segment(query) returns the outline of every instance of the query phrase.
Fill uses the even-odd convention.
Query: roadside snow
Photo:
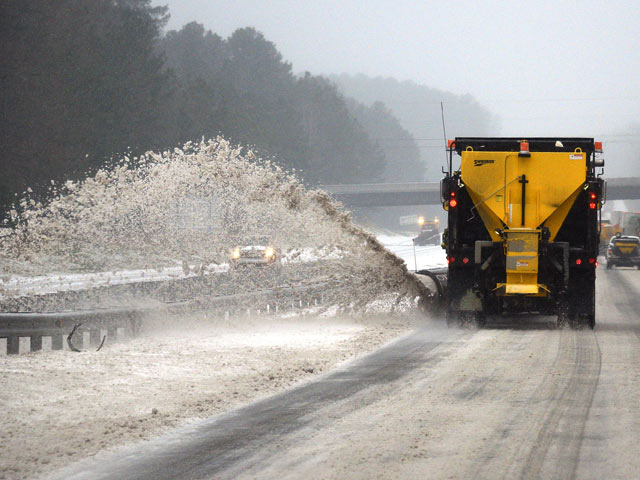
[[[0,279],[0,301],[5,297],[14,297],[45,294],[68,291],[77,291],[111,285],[119,285],[133,283],[158,282],[193,277],[197,275],[195,272],[196,266],[191,266],[191,270],[185,273],[183,266],[154,269],[120,270],[122,271],[67,274],[52,274],[32,277],[17,275],[10,276],[5,279]],[[228,271],[228,264],[223,264],[210,267],[206,273],[219,273]]]
[[[374,349],[411,329],[414,322],[410,315],[368,315],[364,317],[327,317],[331,312],[320,315],[288,318],[276,317],[233,318],[226,320],[199,315],[156,319],[144,335],[127,343],[107,345],[99,352],[48,351],[0,358],[0,402],[3,406],[3,424],[0,430],[0,478],[19,479],[40,476],[104,449],[150,438],[175,427],[226,411],[289,387],[300,381],[332,369],[339,363]]]
[[[187,269],[183,266],[167,267],[152,269],[121,270],[109,272],[79,273],[64,273],[35,276],[9,275],[0,278],[0,299],[69,291],[77,291],[106,286],[136,283],[157,282],[188,278],[197,276],[200,266],[190,264]],[[440,246],[415,246],[415,259],[412,237],[400,235],[377,235],[377,239],[389,250],[402,259],[410,271],[446,266],[446,255]],[[290,250],[284,254],[282,260],[284,264],[295,264],[315,262],[321,260],[338,260],[349,254],[335,246],[326,246],[318,248],[310,247]],[[203,273],[207,275],[227,272],[229,268],[228,262],[217,265],[213,264],[207,265]]]
[[[389,250],[404,261],[408,270],[415,272],[424,269],[446,267],[446,254],[440,245],[419,246],[415,246],[415,257],[414,253],[413,237],[401,235],[381,234],[377,235],[377,240]]]
[[[204,275],[224,273],[229,271],[229,263],[216,264],[198,265],[184,265],[151,269],[122,270],[109,272],[79,273],[61,273],[36,276],[12,275],[0,276],[0,301],[6,298],[48,294],[69,291],[78,291],[112,285],[154,282],[161,282],[198,276],[200,269]],[[298,249],[292,249],[284,254],[282,260],[283,264],[295,264],[315,262],[321,260],[336,260],[342,258],[345,253],[338,248],[326,246],[319,248],[310,247]]]

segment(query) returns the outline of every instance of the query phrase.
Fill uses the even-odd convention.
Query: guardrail
[[[20,353],[20,337],[29,337],[30,351],[38,351],[42,349],[43,337],[51,337],[51,350],[63,350],[64,336],[69,334],[75,325],[82,324],[77,330],[75,343],[80,349],[85,346],[85,336],[88,335],[88,344],[98,346],[105,334],[112,341],[124,335],[136,336],[139,331],[141,323],[141,311],[132,309],[107,309],[70,312],[22,313],[0,313],[0,338],[6,338],[6,351],[8,355]]]
[[[285,286],[240,294],[205,297],[185,301],[159,304],[153,307],[134,308],[97,309],[81,311],[35,313],[37,312],[0,313],[0,339],[6,339],[6,354],[11,355],[20,354],[20,338],[29,338],[29,351],[38,351],[43,349],[43,338],[51,337],[51,350],[62,350],[64,346],[64,337],[70,334],[76,325],[81,324],[75,331],[73,343],[78,348],[100,345],[105,335],[108,342],[113,342],[124,336],[137,336],[141,329],[144,317],[149,314],[166,312],[176,314],[206,310],[211,310],[227,317],[232,313],[280,313],[323,303],[326,298],[327,282],[315,282],[307,285],[292,287]],[[254,301],[252,307],[239,304],[248,300]]]

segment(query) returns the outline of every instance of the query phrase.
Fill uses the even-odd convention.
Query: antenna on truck
[[[443,167],[442,171],[448,175],[446,176],[451,176],[453,172],[452,165],[453,150],[455,145],[455,141],[447,139],[445,123],[444,110],[443,102],[441,100],[441,114],[443,130],[443,134],[445,146],[445,165],[446,167],[448,162],[448,170],[446,173]],[[448,153],[448,159],[447,156],[447,151]]]
[[[447,150],[449,149],[446,132],[445,122],[444,111],[443,103],[442,101],[440,102],[441,108],[441,116],[442,120],[443,134],[445,149],[445,165],[451,162],[448,162],[447,154]],[[449,165],[449,174],[451,174],[451,165]]]

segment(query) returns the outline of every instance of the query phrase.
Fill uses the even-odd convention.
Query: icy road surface
[[[627,479],[639,477],[640,399],[640,273],[631,269],[602,270],[598,272],[598,324],[595,330],[548,330],[544,319],[521,318],[514,327],[494,324],[483,330],[450,330],[431,322],[384,348],[323,375],[316,380],[153,441],[98,456],[56,474],[58,478],[156,479],[161,478],[269,479],[328,478],[370,479],[533,478]]]

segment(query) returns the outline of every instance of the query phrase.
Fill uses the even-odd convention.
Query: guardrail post
[[[98,346],[100,343],[101,337],[100,333],[100,329],[95,327],[91,327],[89,330],[89,342],[91,346]]]
[[[136,314],[135,313],[130,316],[130,324],[131,336],[135,338],[136,337],[137,337],[140,332],[141,324],[140,320]]]
[[[31,352],[38,351],[42,350],[42,336],[38,335],[32,335],[30,338],[30,348]]]
[[[109,325],[107,328],[107,340],[111,342],[116,341],[117,339],[117,327],[114,325]]]
[[[51,338],[51,346],[52,350],[63,350],[63,346],[64,336],[59,334],[57,335],[52,335]]]
[[[8,337],[7,338],[7,355],[14,354],[19,354],[19,337],[17,336],[10,336]]]

